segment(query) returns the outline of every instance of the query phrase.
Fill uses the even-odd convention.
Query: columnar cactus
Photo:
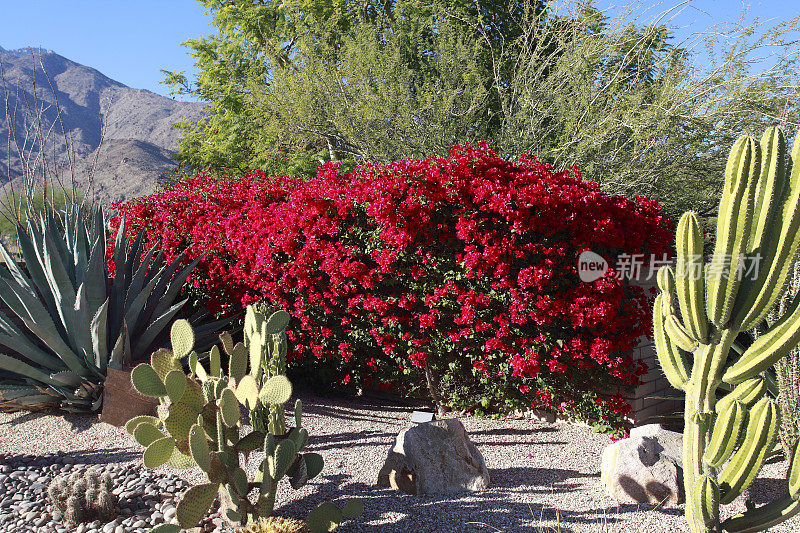
[[[251,370],[259,386],[272,377],[286,374],[287,337],[285,332],[290,316],[284,311],[275,311],[270,307],[263,304],[248,306],[245,318],[244,329],[244,343],[250,356]],[[268,405],[259,405],[251,414],[251,419],[254,429],[262,431],[266,430],[277,436],[286,434],[285,411],[283,404]]]
[[[719,508],[741,494],[758,473],[777,438],[781,414],[775,401],[766,395],[767,385],[762,374],[800,343],[800,298],[795,298],[788,312],[747,348],[736,343],[738,335],[761,323],[782,293],[800,238],[800,135],[788,159],[785,133],[777,127],[767,129],[759,144],[751,136],[739,138],[729,156],[718,216],[715,249],[709,264],[702,261],[703,239],[696,213],[686,212],[679,221],[676,237],[676,268],[664,267],[658,273],[660,292],[654,306],[654,335],[660,363],[671,385],[686,391],[683,460],[687,520],[692,531],[753,531],[770,527],[800,511],[800,459],[793,453],[786,495],[783,499],[758,508],[750,504],[745,512],[720,523]],[[719,399],[723,382],[729,391]]]
[[[322,471],[323,457],[314,453],[302,453],[308,440],[308,431],[302,427],[302,402],[297,400],[294,411],[295,425],[288,434],[254,431],[242,436],[241,405],[251,412],[259,406],[285,405],[292,393],[292,386],[285,375],[272,375],[259,384],[256,379],[263,366],[262,345],[252,339],[262,334],[251,331],[250,351],[241,343],[233,344],[229,334],[220,335],[223,347],[229,358],[227,373],[222,370],[220,350],[216,346],[203,358],[193,351],[194,333],[187,321],[179,320],[171,327],[172,350],[160,350],[152,355],[150,364],[142,364],[133,369],[131,377],[134,386],[140,393],[161,399],[160,418],[141,416],[130,420],[125,427],[145,449],[143,456],[144,465],[150,469],[165,464],[185,468],[197,466],[205,472],[209,482],[190,488],[177,505],[177,520],[183,528],[194,527],[208,513],[218,493],[222,502],[224,515],[229,521],[244,525],[269,516],[273,510],[279,481],[286,476],[296,490]],[[329,503],[322,504],[309,515],[307,523],[312,533],[331,530],[345,517],[354,518],[360,515],[364,505],[352,499],[342,510]],[[262,331],[285,338],[285,328],[288,322],[285,312],[279,310],[265,319]],[[253,481],[248,479],[239,457],[260,448],[264,450],[265,458],[259,465]],[[190,374],[185,373],[179,362],[188,355]],[[254,309],[248,308],[248,324],[252,325]],[[250,495],[254,488],[258,495],[254,498]],[[204,359],[208,360],[209,370],[203,364]]]

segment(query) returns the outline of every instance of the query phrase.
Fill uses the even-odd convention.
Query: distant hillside
[[[33,79],[34,66],[29,49],[8,51],[0,47],[0,63],[8,92],[9,115],[14,116],[13,108],[20,109],[34,99],[33,82],[36,86],[36,98],[50,108],[44,112],[45,123],[51,123],[55,117],[55,99],[61,109],[62,119],[79,160],[76,166],[82,181],[97,156],[94,179],[98,197],[105,202],[131,198],[152,192],[160,175],[173,166],[172,155],[178,147],[179,131],[169,125],[182,120],[197,120],[202,117],[205,104],[179,102],[145,90],[131,88],[111,79],[94,69],[71,61],[51,51],[36,50],[36,75]],[[6,116],[6,105],[0,105],[0,182],[16,179],[22,174],[15,151],[12,145],[11,170],[7,168],[7,141],[9,137],[9,121]],[[52,138],[54,144],[48,147],[47,155],[64,156],[62,133],[58,126]],[[14,124],[20,145],[24,142],[25,125],[19,112]],[[53,96],[48,76],[56,92]],[[102,120],[106,121],[104,135],[102,131]],[[4,92],[0,84],[0,98]]]

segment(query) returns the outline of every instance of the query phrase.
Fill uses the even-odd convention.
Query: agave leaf
[[[34,241],[39,239],[39,233],[35,226],[29,220],[27,233],[22,227],[17,226],[17,233],[18,239],[22,252],[26,267],[31,277],[32,282],[43,300],[46,308],[53,319],[57,318],[56,304],[43,269],[42,263],[35,245]],[[28,235],[28,231],[34,240]],[[65,332],[59,330],[60,334]]]
[[[117,233],[114,245],[114,255],[115,273],[112,284],[109,308],[110,328],[109,333],[111,338],[115,339],[119,336],[122,325],[122,319],[124,315],[125,278],[125,263],[127,260],[127,245],[125,221],[124,216],[120,223]]]
[[[39,300],[31,296],[23,290],[13,286],[4,278],[0,283],[0,297],[17,315],[25,324],[27,328],[56,353],[69,369],[81,375],[88,375],[89,371],[82,362],[81,358],[67,345],[58,333],[54,322]]]
[[[141,319],[140,312],[146,303],[154,287],[158,281],[158,276],[156,276],[136,295],[132,302],[130,300],[126,301],[127,310],[126,308],[125,319],[126,323],[129,324],[134,332],[138,330]]]
[[[24,362],[4,354],[0,354],[0,370],[4,370],[18,375],[23,376],[42,383],[57,387],[62,385],[59,381],[55,380],[47,373]]]
[[[69,371],[64,371],[51,374],[50,377],[57,382],[62,385],[74,388],[78,387],[82,384],[83,380],[82,378],[73,372]]]
[[[43,231],[44,243],[47,244],[48,240],[52,241],[53,250],[57,255],[71,284],[74,289],[75,283],[75,270],[72,255],[67,248],[67,244],[58,225],[58,221],[52,212],[47,211],[46,224]]]
[[[131,302],[140,295],[145,284],[145,275],[147,274],[153,254],[156,253],[157,245],[150,248],[147,252],[132,276],[125,298],[126,310],[131,306]],[[132,325],[132,323],[129,319],[128,323]]]
[[[153,289],[151,296],[148,300],[141,314],[143,322],[148,324],[155,315],[155,311],[160,301],[161,296],[164,294],[170,280],[180,266],[183,256],[185,252],[181,252],[173,261],[169,263],[163,271],[159,275],[159,281]]]
[[[108,297],[107,290],[107,269],[105,259],[105,250],[102,246],[102,239],[98,236],[93,244],[85,276],[86,294],[89,315],[94,316],[102,304],[107,301]]]
[[[138,267],[141,260],[141,255],[140,251],[144,238],[144,231],[140,231],[134,238],[133,244],[127,254],[128,259],[126,260],[125,277],[126,282],[125,286],[129,286],[133,276],[134,272]]]
[[[105,374],[108,364],[108,358],[107,323],[108,299],[106,299],[94,315],[90,325],[92,348],[95,358],[95,363],[102,373]]]
[[[106,237],[105,220],[103,212],[102,205],[98,204],[96,209],[93,214],[93,219],[94,229],[92,233],[93,237],[100,240],[100,248],[105,252],[107,246]]]
[[[86,237],[86,230],[84,222],[84,217],[81,209],[76,208],[71,214],[76,218],[74,230],[73,247],[73,262],[75,269],[75,284],[80,285],[86,281],[87,268],[89,256],[89,246]]]
[[[128,333],[127,324],[123,322],[123,327],[112,350],[108,367],[116,369],[120,369],[128,363],[132,362],[131,351],[130,338]]]
[[[0,245],[0,255],[5,263],[14,279],[20,286],[24,287],[33,292],[29,278],[27,276],[22,269],[20,269],[16,262],[7,251],[1,242]]]
[[[160,316],[169,307],[176,297],[194,268],[196,267],[203,255],[199,256],[188,265],[181,270],[172,280],[171,278],[169,285],[159,303],[156,307],[153,313],[154,316]]]
[[[49,235],[44,234],[44,271],[56,303],[56,308],[61,319],[62,324],[67,333],[69,339],[73,334],[75,326],[72,315],[75,307],[76,290],[65,266],[55,241]],[[73,349],[77,348],[76,344],[72,344]]]
[[[85,287],[82,283],[78,289],[76,296],[73,320],[75,327],[73,334],[74,343],[80,352],[91,366],[96,366],[92,343],[91,326],[90,317],[85,292]]]
[[[169,322],[185,304],[188,300],[188,298],[175,304],[160,316],[151,322],[149,324],[143,333],[137,339],[132,355],[133,361],[137,361],[146,356],[149,348],[156,338],[165,328]]]
[[[29,335],[22,332],[18,326],[8,319],[4,314],[0,313],[0,344],[11,348],[27,359],[40,365],[52,371],[59,371],[67,369],[63,361],[49,353],[43,350],[36,344],[30,340]]]

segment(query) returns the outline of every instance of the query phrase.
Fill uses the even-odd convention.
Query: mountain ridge
[[[56,110],[58,108],[77,161],[76,168],[80,185],[88,186],[88,172],[97,159],[92,182],[96,189],[91,193],[104,203],[131,199],[154,191],[161,177],[175,164],[174,155],[179,143],[179,133],[171,124],[185,120],[196,121],[203,117],[208,105],[194,102],[180,102],[143,89],[132,88],[110,78],[94,68],[80,64],[49,50],[28,49],[8,50],[0,47],[0,71],[7,90],[0,97],[7,96],[9,105],[0,107],[0,181],[21,180],[22,168],[15,138],[26,153],[33,147],[35,154],[39,144],[26,141],[23,133],[26,129],[25,112],[34,101],[38,102],[46,123],[56,125],[45,145],[47,157],[63,162],[67,156]],[[10,138],[12,142],[10,162],[7,142]],[[28,126],[34,115],[28,111]]]

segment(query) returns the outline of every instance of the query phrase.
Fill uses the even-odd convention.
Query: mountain
[[[4,84],[0,86],[0,134],[0,182],[20,179],[22,171],[17,145],[26,153],[36,154],[40,143],[30,138],[36,114],[32,112],[36,101],[42,112],[43,124],[55,126],[43,144],[48,161],[56,160],[66,165],[67,153],[56,109],[60,109],[63,124],[75,155],[77,180],[81,187],[86,187],[88,172],[93,167],[94,194],[104,203],[131,198],[152,192],[161,176],[174,165],[173,155],[178,147],[179,132],[170,124],[184,120],[195,121],[203,117],[207,104],[176,101],[149,91],[131,88],[111,79],[94,69],[74,62],[52,51],[34,49],[35,63],[30,49],[6,50],[0,47],[0,72]],[[8,168],[8,142],[11,138],[11,169]],[[61,172],[62,176],[69,176],[71,172]]]

